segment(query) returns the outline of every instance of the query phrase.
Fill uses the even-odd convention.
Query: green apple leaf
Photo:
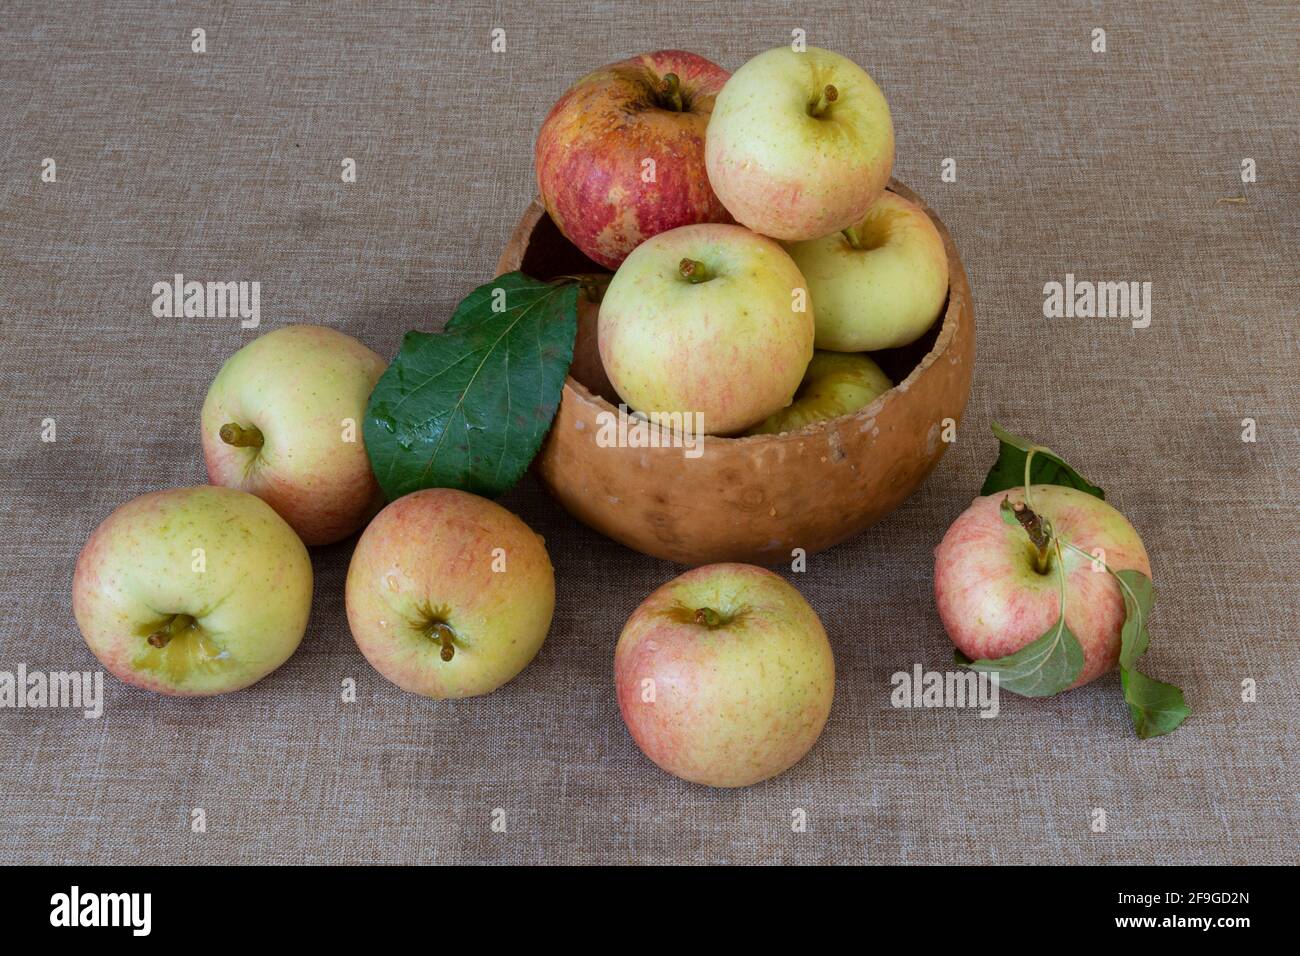
[[[1120,662],[1123,667],[1132,667],[1138,657],[1145,653],[1150,641],[1147,625],[1154,599],[1154,591],[1152,581],[1139,571],[1126,569],[1112,572],[1119,584],[1126,611],[1126,619],[1121,632],[1121,645]]]
[[[1190,713],[1181,690],[1175,686],[1148,677],[1137,670],[1134,663],[1146,651],[1150,640],[1147,625],[1154,599],[1152,580],[1137,570],[1126,569],[1111,572],[1119,584],[1125,605],[1126,617],[1121,633],[1120,672],[1124,694],[1138,736],[1143,739],[1168,733],[1177,728]]]
[[[977,672],[998,673],[1000,687],[1027,697],[1051,696],[1067,688],[1076,680],[1082,671],[1085,663],[1083,651],[1078,639],[1068,627],[1062,614],[1048,631],[1014,653],[997,659],[983,659],[971,660],[958,652],[955,658],[958,664],[969,667]]]
[[[998,458],[986,478],[979,494],[987,496],[1006,489],[1023,487],[1025,480],[1025,464],[1028,453],[1034,444],[1009,433],[995,421],[991,427],[1000,444]],[[1038,445],[1030,466],[1030,483],[1059,485],[1073,488],[1102,499],[1106,497],[1103,490],[1087,481],[1053,452]]]
[[[1166,734],[1177,728],[1190,713],[1181,690],[1175,686],[1147,677],[1135,669],[1121,667],[1121,679],[1125,696],[1137,734],[1143,739]]]
[[[577,326],[578,283],[539,282],[515,271],[474,289],[459,305],[441,333],[408,332],[397,355],[371,394],[362,431],[375,476],[389,501],[421,488],[451,487],[494,498],[516,484],[536,454],[556,412],[572,355]]]

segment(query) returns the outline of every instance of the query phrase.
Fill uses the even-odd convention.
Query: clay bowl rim
[[[810,423],[792,431],[744,436],[703,435],[704,443],[725,443],[729,445],[794,442],[802,442],[822,431],[857,420],[863,422],[876,418],[889,402],[907,393],[911,387],[948,349],[956,334],[969,295],[963,287],[960,298],[953,297],[954,283],[958,278],[964,287],[967,282],[955,244],[944,223],[927,203],[905,184],[891,177],[886,189],[917,205],[934,223],[943,241],[949,264],[949,284],[940,329],[934,344],[905,377],[867,405],[851,413]],[[547,211],[538,196],[532,202],[515,228],[497,265],[498,276],[506,271],[507,260],[519,259],[509,264],[515,269],[519,267],[538,224]],[[618,415],[618,408],[567,373],[563,388],[585,406],[594,407],[597,414],[603,412]],[[662,425],[649,421],[651,427],[663,429]]]

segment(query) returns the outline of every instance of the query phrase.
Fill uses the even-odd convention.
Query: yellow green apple
[[[655,764],[682,779],[715,787],[745,787],[781,773],[799,761],[815,744],[828,718],[834,693],[834,663],[831,647],[817,614],[793,586],[772,572],[754,566],[730,563],[705,566],[688,572],[660,587],[637,608],[622,630],[615,652],[615,682],[621,714],[634,741]]]
[[[813,352],[814,316],[802,275],[779,244],[742,227],[728,224],[698,224],[662,232],[638,246],[618,268],[599,307],[598,338],[601,361],[615,390],[631,408],[644,413],[669,412],[700,413],[706,433],[726,436],[750,427],[791,402]]]
[[[770,416],[760,424],[748,430],[745,435],[770,434],[795,431],[807,425],[849,414],[866,406],[892,387],[890,379],[871,358],[865,355],[816,350],[791,404]]]
[[[940,315],[948,294],[948,259],[941,235],[924,210],[895,193],[884,192],[863,217],[841,233],[786,246],[806,279],[815,305],[817,348],[846,352],[872,351],[908,345],[925,333]]]
[[[547,634],[555,605],[554,574],[544,543],[521,519],[492,501],[454,489],[440,488],[417,491],[393,501],[376,516],[358,541],[347,576],[345,594],[348,619],[354,639],[365,657],[385,677],[407,692],[440,699],[485,695],[515,677],[535,657]]]
[[[376,512],[383,500],[365,449],[361,427],[370,393],[385,368],[385,361],[355,338],[326,327],[301,325],[283,328],[257,338],[228,359],[209,388],[201,416],[202,440],[210,482],[247,491],[267,501],[309,545],[330,544],[355,532]]]
[[[886,98],[871,77],[853,61],[833,52],[811,47],[800,53],[783,46],[755,56],[732,75],[716,98],[707,131],[705,157],[709,179],[719,199],[736,221],[762,234],[784,240],[808,240],[831,234],[859,222],[889,181],[894,158],[894,132]]]
[[[222,487],[202,486],[149,493],[120,506],[95,530],[79,556],[73,580],[73,610],[86,643],[108,670],[127,683],[172,695],[209,695],[234,691],[260,680],[289,658],[302,640],[311,606],[313,569],[302,541],[270,506],[251,494]]]

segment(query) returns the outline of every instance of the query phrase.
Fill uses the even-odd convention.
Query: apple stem
[[[1051,547],[1053,539],[1050,524],[1023,502],[1017,502],[1012,505],[1012,512],[1028,535],[1036,550],[1035,567],[1036,572],[1041,575],[1047,574],[1051,567]]]
[[[828,83],[821,91],[818,99],[812,106],[809,112],[814,117],[818,117],[824,114],[831,104],[835,102],[838,98],[838,91],[836,87]]]
[[[600,304],[608,287],[611,277],[597,277],[580,282],[580,291],[587,301],[594,304]]]
[[[657,88],[661,98],[661,103],[668,109],[678,112],[684,111],[684,104],[681,94],[679,77],[674,73],[664,74]]]
[[[264,437],[260,430],[254,424],[244,427],[234,423],[227,423],[220,427],[219,436],[223,442],[236,447],[250,447],[259,448],[263,446]]]
[[[172,639],[195,625],[195,619],[187,614],[176,614],[164,625],[151,634],[147,640],[150,645],[160,649],[165,647]]]
[[[442,661],[447,662],[453,659],[455,651],[453,640],[453,632],[449,625],[443,622],[437,622],[430,627],[430,637],[435,639],[441,644],[440,657]]]
[[[680,274],[692,284],[697,284],[709,281],[714,275],[703,262],[684,257],[679,264]]]
[[[852,228],[844,228],[841,232],[852,248],[858,250],[862,249],[862,245],[856,234]]]
[[[581,294],[594,304],[599,304],[603,299],[603,295],[612,280],[612,275],[606,274],[590,275],[566,274],[554,276],[550,282],[557,284],[571,282],[576,283],[579,287]]]
[[[694,620],[696,624],[707,627],[712,628],[719,626],[722,622],[722,616],[715,610],[708,607],[703,607],[698,609],[694,613]]]

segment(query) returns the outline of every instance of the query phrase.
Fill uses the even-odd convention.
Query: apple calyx
[[[823,115],[833,102],[834,103],[838,98],[839,93],[835,85],[827,84],[820,92],[817,100],[809,105],[809,115],[813,117],[819,117]]]
[[[219,436],[224,443],[237,447],[246,447],[261,448],[264,443],[264,437],[261,431],[255,425],[243,426],[233,422],[222,425],[219,431]]]
[[[187,614],[181,613],[173,616],[168,622],[148,636],[147,641],[151,646],[162,649],[173,639],[196,625],[195,617]]]
[[[1025,502],[1016,502],[1010,505],[1011,512],[1028,536],[1036,551],[1035,560],[1035,571],[1042,576],[1051,570],[1051,555],[1053,540],[1051,522],[1034,512]]]
[[[694,285],[706,282],[713,278],[713,274],[703,262],[684,257],[679,264],[679,269],[681,276]]]
[[[685,108],[684,100],[681,94],[680,79],[676,74],[671,72],[664,75],[659,82],[657,89],[659,105],[663,108],[676,112],[683,112]]]

